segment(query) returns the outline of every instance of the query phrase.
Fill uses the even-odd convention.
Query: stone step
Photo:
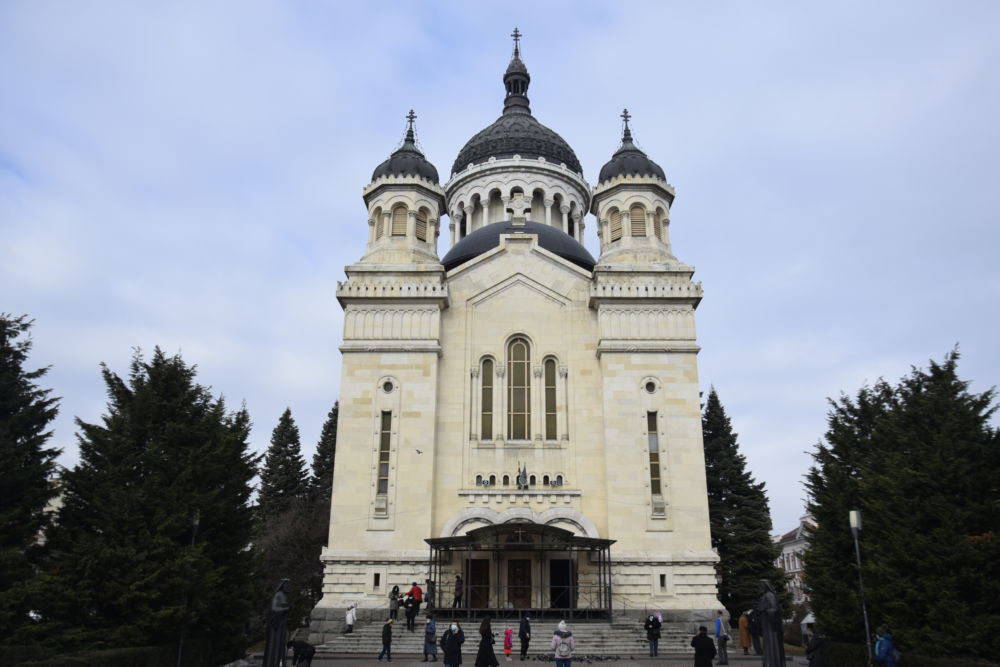
[[[648,652],[648,645],[641,625],[630,623],[584,622],[571,625],[580,653],[590,655],[641,655]],[[381,624],[357,624],[353,633],[339,636],[318,646],[316,655],[347,654],[377,654],[381,649]],[[422,624],[418,624],[416,631],[412,633],[406,630],[404,624],[393,626],[392,652],[403,654],[422,654],[424,637]],[[693,653],[690,645],[691,633],[681,628],[665,626],[661,631],[659,646],[660,652],[681,653]],[[542,631],[536,626],[530,653],[536,655],[548,652],[552,629],[547,627]],[[463,653],[474,653],[479,640],[477,622],[467,633]],[[502,653],[504,625],[499,625],[494,649],[498,654]],[[520,640],[514,635],[514,653],[520,652]],[[436,638],[440,642],[440,630]]]

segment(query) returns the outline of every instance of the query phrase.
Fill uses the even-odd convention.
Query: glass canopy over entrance
[[[439,592],[436,602],[438,609],[451,607],[456,614],[473,617],[488,613],[497,618],[512,618],[530,611],[534,617],[557,616],[562,618],[611,617],[611,565],[610,548],[614,540],[578,536],[567,530],[549,525],[526,522],[511,522],[477,528],[459,536],[425,539],[430,547],[429,570]],[[455,598],[455,576],[461,574],[463,581],[462,596]]]

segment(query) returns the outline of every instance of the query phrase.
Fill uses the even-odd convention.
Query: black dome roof
[[[393,175],[399,176],[410,175],[416,175],[439,185],[439,177],[436,168],[426,159],[421,151],[416,146],[412,120],[415,116],[411,109],[408,129],[402,146],[391,154],[389,158],[377,166],[373,172],[371,181],[374,181],[382,176]]]
[[[501,234],[515,234],[520,233],[537,235],[539,246],[589,271],[593,270],[596,262],[585,247],[567,234],[556,228],[540,223],[528,221],[523,224],[514,224],[510,221],[501,221],[476,230],[455,244],[442,260],[445,270],[450,270],[498,246]]]
[[[622,140],[622,144],[609,161],[602,168],[599,173],[598,184],[608,181],[617,176],[629,175],[654,176],[666,181],[666,177],[662,168],[654,162],[641,150],[634,144],[630,130],[626,124]]]
[[[529,113],[506,113],[489,126],[472,137],[461,150],[451,170],[456,173],[462,170],[469,164],[485,163],[490,157],[509,158],[516,154],[526,158],[544,157],[548,161],[556,164],[565,163],[569,169],[578,173],[583,171],[573,150],[561,136],[539,122]]]
[[[452,173],[458,173],[469,165],[486,162],[490,157],[507,158],[517,155],[527,158],[543,157],[556,165],[563,163],[574,172],[581,173],[582,169],[575,153],[562,137],[536,120],[531,114],[527,92],[530,82],[530,76],[522,59],[516,40],[514,54],[503,77],[506,92],[503,114],[493,123],[472,137],[460,151],[452,167]]]

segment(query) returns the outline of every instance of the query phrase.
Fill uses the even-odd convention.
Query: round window
[[[645,389],[648,393],[653,394],[656,390],[656,384],[652,381],[648,381],[645,385]]]
[[[390,393],[393,391],[394,387],[393,383],[390,381],[385,381],[382,387],[385,393]]]

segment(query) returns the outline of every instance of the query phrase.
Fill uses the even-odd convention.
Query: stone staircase
[[[625,618],[611,621],[580,621],[569,624],[576,640],[578,655],[603,656],[648,656],[648,644],[641,623]],[[381,649],[381,623],[359,623],[351,634],[339,636],[317,647],[317,657],[348,654],[367,654],[375,657]],[[659,654],[692,654],[690,629],[683,623],[664,623],[659,644]],[[392,653],[403,655],[423,655],[423,624],[418,622],[415,632],[406,631],[404,621],[393,625]],[[529,652],[532,656],[550,653],[549,646],[556,622],[536,619],[532,624],[534,637],[531,643]],[[463,645],[463,656],[475,656],[479,642],[478,621],[461,623],[467,639]],[[502,661],[503,635],[506,624],[501,621],[492,624],[496,635],[495,653]],[[519,653],[520,643],[516,635],[518,625],[514,624],[514,656]],[[447,626],[444,622],[438,622],[438,642]]]

